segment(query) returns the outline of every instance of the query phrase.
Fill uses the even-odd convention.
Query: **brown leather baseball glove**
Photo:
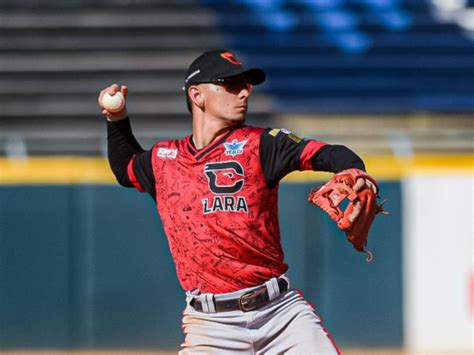
[[[382,207],[384,201],[377,205],[378,191],[378,187],[376,181],[364,171],[357,169],[348,169],[336,174],[325,184],[311,191],[309,195],[309,201],[324,210],[337,224],[338,228],[346,233],[347,239],[357,251],[368,254],[367,261],[373,261],[373,256],[372,252],[365,250],[367,244],[368,234],[370,228],[375,218],[376,214],[380,213],[387,214]],[[348,202],[346,208],[342,210],[341,205],[347,199]]]

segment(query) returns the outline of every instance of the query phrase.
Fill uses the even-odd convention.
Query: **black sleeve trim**
[[[326,145],[319,150],[312,158],[311,161],[313,169],[317,171],[323,171],[337,173],[346,169],[355,168],[365,171],[365,165],[361,158],[351,150],[345,146],[341,145]]]
[[[129,163],[133,156],[136,154],[144,151],[133,135],[129,118],[127,118],[117,122],[113,122],[107,121],[108,158],[111,169],[120,185],[127,187],[133,187],[128,176],[127,169]]]
[[[271,128],[266,128],[262,134],[260,142],[260,161],[268,188],[272,188],[277,185],[282,178],[292,171],[299,170],[300,166],[300,161],[301,155],[304,149],[309,142],[305,140],[296,140],[287,134],[280,131],[275,135],[270,134]]]

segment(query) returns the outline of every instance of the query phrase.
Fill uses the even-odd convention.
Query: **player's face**
[[[226,79],[222,82],[206,84],[206,101],[205,105],[207,113],[217,118],[238,123],[243,122],[245,119],[248,107],[248,100],[252,91],[252,86],[243,75]]]

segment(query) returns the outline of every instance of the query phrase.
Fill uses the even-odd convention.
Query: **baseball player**
[[[185,76],[184,89],[188,108],[192,116],[192,134],[183,139],[158,142],[149,150],[144,150],[133,136],[126,106],[118,112],[108,112],[102,101],[103,94],[113,95],[119,91],[126,97],[128,90],[126,86],[113,85],[102,90],[99,96],[99,103],[107,120],[109,161],[112,170],[120,184],[149,194],[155,200],[166,234],[179,281],[186,293],[186,307],[183,314],[182,325],[185,338],[179,354],[270,354],[291,353],[338,354],[339,350],[312,307],[297,289],[291,288],[280,240],[278,213],[278,191],[280,179],[294,170],[327,171],[337,173],[349,169],[365,172],[364,162],[354,153],[342,145],[332,145],[309,139],[301,139],[286,129],[262,128],[245,125],[246,114],[253,87],[264,82],[265,74],[262,69],[245,69],[234,54],[227,50],[213,50],[204,53],[192,62]],[[363,176],[356,179],[356,190],[363,189],[367,181]]]

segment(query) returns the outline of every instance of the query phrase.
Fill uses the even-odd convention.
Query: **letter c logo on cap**
[[[221,53],[221,57],[227,60],[231,63],[236,65],[240,65],[241,64],[236,58],[234,54],[230,52],[224,52],[226,53]]]

